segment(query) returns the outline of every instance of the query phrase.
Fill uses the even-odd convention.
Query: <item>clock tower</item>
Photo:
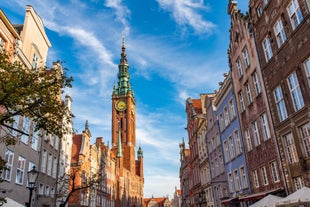
[[[118,66],[118,81],[117,86],[114,85],[112,97],[112,150],[117,153],[117,157],[122,157],[123,161],[123,166],[128,170],[133,173],[135,172],[135,160],[136,138],[135,130],[136,128],[136,122],[135,105],[134,93],[130,85],[129,67],[126,56],[126,50],[123,36],[122,41],[122,50],[120,62]]]

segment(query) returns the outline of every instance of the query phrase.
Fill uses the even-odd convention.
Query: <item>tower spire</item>
[[[122,50],[120,64],[125,65],[126,64],[127,66],[128,62],[127,64],[126,54],[126,50],[124,38],[124,34],[122,34]]]
[[[122,49],[120,62],[118,66],[119,69],[118,74],[118,87],[114,92],[113,90],[113,95],[126,95],[129,93],[133,93],[132,89],[131,91],[130,81],[129,83],[130,77],[130,76],[128,72],[129,68],[129,66],[127,61],[126,46],[125,48],[124,33],[122,36]]]

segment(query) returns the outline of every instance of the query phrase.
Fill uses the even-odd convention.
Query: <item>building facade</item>
[[[279,148],[281,162],[283,166],[284,178],[286,193],[289,194],[304,186],[310,186],[310,159],[309,142],[310,138],[309,133],[310,126],[309,122],[310,96],[309,88],[310,54],[310,41],[308,37],[310,36],[309,0],[287,0],[285,1],[250,1],[250,16],[253,26],[253,30],[265,86],[275,131],[275,135]]]
[[[14,122],[7,128],[2,126],[1,133],[1,138],[8,136],[14,137],[16,141],[15,145],[5,146],[2,141],[0,148],[1,148],[1,155],[7,162],[8,169],[1,174],[5,181],[2,185],[4,189],[11,189],[8,191],[4,190],[5,194],[1,196],[14,200],[22,205],[28,202],[28,196],[26,196],[27,178],[27,172],[34,167],[40,172],[37,183],[38,190],[34,193],[31,202],[36,205],[41,205],[41,203],[49,203],[54,199],[56,187],[55,185],[56,181],[58,159],[59,155],[58,151],[59,139],[53,136],[45,134],[43,130],[34,131],[35,123],[30,118],[23,116],[14,116]],[[37,69],[45,66],[48,50],[51,44],[46,34],[42,20],[31,6],[26,6],[26,10],[24,23],[19,25],[12,25],[1,10],[1,28],[0,37],[1,50],[7,52],[13,61],[19,61],[26,69]]]
[[[206,114],[208,122],[207,126],[206,139],[209,161],[211,177],[212,201],[209,201],[208,206],[213,207],[211,206],[217,207],[221,206],[221,200],[228,197],[228,187],[225,169],[224,164],[222,148],[221,144],[219,127],[216,115],[215,114],[215,108],[214,103],[216,99],[216,94],[208,94],[205,100]]]
[[[202,111],[201,100],[199,99],[194,99],[188,98],[186,102],[187,125],[187,130],[188,134],[190,158],[189,161],[189,186],[190,206],[197,206],[198,204],[199,198],[199,194],[201,190],[201,186],[199,174],[200,174],[199,164],[198,147],[198,132],[197,134],[198,128],[199,119],[198,117],[202,115]]]
[[[270,193],[284,195],[284,185],[278,148],[275,134],[273,128],[269,107],[267,99],[259,60],[257,54],[251,23],[248,15],[243,14],[238,10],[236,1],[230,1],[228,8],[228,12],[231,18],[231,24],[229,58],[236,99],[237,99],[238,110],[242,132],[243,142],[245,146],[246,159],[251,181],[251,193],[253,194],[239,198],[243,201],[253,202]]]
[[[186,146],[186,144],[183,137],[183,141],[182,141],[179,146],[180,150],[180,169],[179,173],[180,183],[180,187],[182,191],[181,198],[181,206],[184,207],[189,207],[190,205],[190,197],[189,178],[189,169],[190,155],[190,151]]]
[[[114,87],[112,95],[112,151],[116,158],[116,175],[117,179],[116,184],[116,194],[115,205],[116,207],[129,206],[141,207],[143,200],[144,177],[143,170],[143,152],[140,146],[137,152],[137,160],[136,157],[136,111],[135,112],[136,105],[133,91],[130,84],[129,66],[127,60],[127,56],[123,37],[122,50],[118,74],[118,85]]]
[[[241,130],[238,112],[237,114],[236,102],[234,94],[233,86],[232,82],[231,73],[224,73],[224,81],[220,83],[220,87],[216,94],[216,99],[214,103],[216,110],[216,114],[219,125],[220,131],[220,135],[222,147],[227,180],[228,182],[228,198],[221,202],[227,206],[246,206],[246,204],[239,201],[240,196],[248,195],[251,193],[250,188],[250,184],[248,171],[245,156]]]

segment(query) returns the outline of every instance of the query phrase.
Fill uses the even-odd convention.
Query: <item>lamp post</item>
[[[28,207],[32,207],[31,206],[32,193],[35,187],[35,184],[37,180],[39,172],[35,169],[35,166],[33,166],[33,169],[27,172],[28,178],[28,184],[27,188],[28,188],[30,192],[29,197]]]

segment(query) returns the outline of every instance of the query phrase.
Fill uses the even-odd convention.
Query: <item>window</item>
[[[35,54],[34,53],[33,58],[32,65],[33,69],[37,69],[38,67],[38,61],[39,59],[37,55]]]
[[[310,88],[310,56],[304,63],[305,71],[306,71],[306,75],[308,82]]]
[[[310,157],[310,124],[309,122],[303,125],[299,128],[300,136],[302,141],[304,152],[305,157]]]
[[[12,128],[14,128],[10,130],[11,135],[16,137],[18,133],[16,132],[18,131],[15,131],[18,129],[19,123],[19,116],[13,116],[12,118],[14,119],[12,123],[10,125]],[[13,129],[17,129],[15,130],[13,130]]]
[[[278,172],[277,165],[276,161],[272,162],[271,161],[270,166],[272,179],[274,183],[279,182],[280,180]]]
[[[46,166],[47,162],[46,164],[47,160],[47,152],[44,148],[42,155],[42,161],[41,168],[41,172],[45,173],[46,171]]]
[[[293,31],[294,30],[295,30],[298,25],[300,24],[303,19],[301,11],[299,7],[298,1],[296,0],[292,0],[289,5],[287,9],[290,19]]]
[[[25,133],[27,133],[25,134],[22,134],[21,139],[22,142],[26,144],[28,144],[29,138],[29,136],[31,122],[30,118],[24,116],[23,119],[23,124],[22,131]],[[27,136],[26,134],[27,134],[28,134]]]
[[[236,150],[236,154],[238,155],[242,153],[242,148],[241,141],[238,130],[235,130],[234,132],[235,146]]]
[[[21,184],[22,186],[23,182],[24,174],[25,166],[25,162],[26,162],[25,158],[24,158],[20,156],[19,156],[17,165],[16,176],[16,182],[17,184]]]
[[[267,113],[263,113],[260,117],[261,119],[261,123],[263,130],[262,128],[263,136],[263,137],[265,141],[269,139],[271,136],[269,127],[268,120],[266,114]]]
[[[53,162],[53,166],[52,177],[55,178],[56,178],[57,166],[57,159],[55,156]]]
[[[245,132],[245,136],[246,138],[248,151],[251,151],[252,150],[252,146],[250,134],[249,129],[246,129]]]
[[[257,121],[254,121],[252,124],[253,134],[254,138],[253,136],[254,140],[254,145],[257,146],[261,144],[260,138],[259,131],[257,123]]]
[[[240,58],[238,58],[236,63],[238,72],[238,76],[240,79],[243,75],[243,71],[242,64]]]
[[[297,111],[304,107],[304,103],[300,88],[296,73],[297,72],[294,72],[287,78],[291,96],[293,103],[295,111]]]
[[[40,135],[40,131],[38,130],[39,131],[34,131],[32,135],[32,139],[31,143],[32,141],[31,145],[32,149],[36,150],[37,152],[38,146],[38,140]]]
[[[0,38],[0,52],[4,51],[5,45],[5,43],[3,39],[2,38],[1,36]]]
[[[228,175],[229,189],[231,193],[234,192],[233,185],[233,178],[231,173],[228,174]]]
[[[286,119],[288,117],[286,108],[284,100],[282,91],[281,86],[278,86],[274,91],[274,95],[277,108],[279,120],[282,121]]]
[[[261,4],[259,4],[256,10],[257,12],[257,16],[260,17],[261,17],[262,13],[263,13],[263,9]]]
[[[247,69],[250,65],[250,60],[247,48],[244,48],[242,52],[245,64],[245,65]]]
[[[284,137],[286,145],[286,150],[288,158],[288,160],[290,164],[298,162],[298,157],[296,149],[294,142],[293,137],[291,133],[289,133],[284,136]]]
[[[52,171],[52,160],[53,158],[51,153],[48,154],[47,170],[47,174],[50,175],[51,175]]]
[[[53,146],[54,147],[55,136],[54,135],[50,135],[50,137],[49,144]]]
[[[253,171],[253,177],[254,185],[257,189],[259,186],[258,175],[256,170]]]
[[[239,175],[237,170],[234,170],[234,182],[235,180],[234,184],[235,182],[235,187],[236,191],[240,191],[241,189]]]
[[[6,169],[3,170],[2,175],[2,179],[9,181],[11,180],[12,168],[13,168],[14,158],[14,153],[10,150],[6,149],[5,155],[5,159],[6,163],[5,165]]]
[[[246,169],[242,166],[243,167],[240,167],[241,182],[241,184],[243,189],[248,188],[247,178],[245,170]]]
[[[293,178],[293,181],[295,185],[296,190],[298,190],[302,188],[303,186],[304,188],[304,184],[303,179],[302,177],[297,177]]]
[[[59,137],[57,136],[55,136],[55,145],[54,146],[57,151],[59,148]]]
[[[232,98],[229,102],[229,106],[231,118],[232,120],[236,115],[236,114],[234,106],[233,100]]]
[[[245,111],[245,107],[243,98],[242,91],[241,91],[238,93],[239,99],[240,104],[241,112]]]
[[[286,40],[286,36],[283,26],[281,19],[277,19],[279,20],[275,23],[274,27],[274,31],[276,38],[279,49]]]
[[[257,73],[256,70],[253,74],[253,81],[256,93],[256,95],[259,95],[261,92],[261,88],[259,78]]]
[[[267,63],[270,59],[271,59],[273,55],[271,46],[270,42],[270,38],[268,37],[266,37],[263,41],[263,47],[266,60]]]
[[[224,149],[225,161],[227,164],[230,160],[229,151],[227,142],[225,139],[224,144]]]
[[[263,181],[263,185],[268,185],[268,181],[267,174],[265,166],[260,168],[262,180]]]
[[[248,82],[247,82],[245,86],[247,97],[249,105],[250,104],[253,102],[253,98],[252,98],[250,86]]]
[[[228,137],[228,138],[230,149],[230,154],[232,160],[235,156],[234,142],[232,136]]]
[[[49,186],[45,186],[45,195],[48,196],[49,196],[50,192],[50,187]]]
[[[223,119],[223,115],[222,112],[219,116],[219,122],[221,131],[223,131],[225,127],[224,118]]]
[[[230,122],[229,115],[229,113],[227,107],[225,107],[224,110],[224,116],[225,126],[228,126]]]
[[[39,195],[43,195],[44,193],[44,186],[41,182],[39,185]]]

